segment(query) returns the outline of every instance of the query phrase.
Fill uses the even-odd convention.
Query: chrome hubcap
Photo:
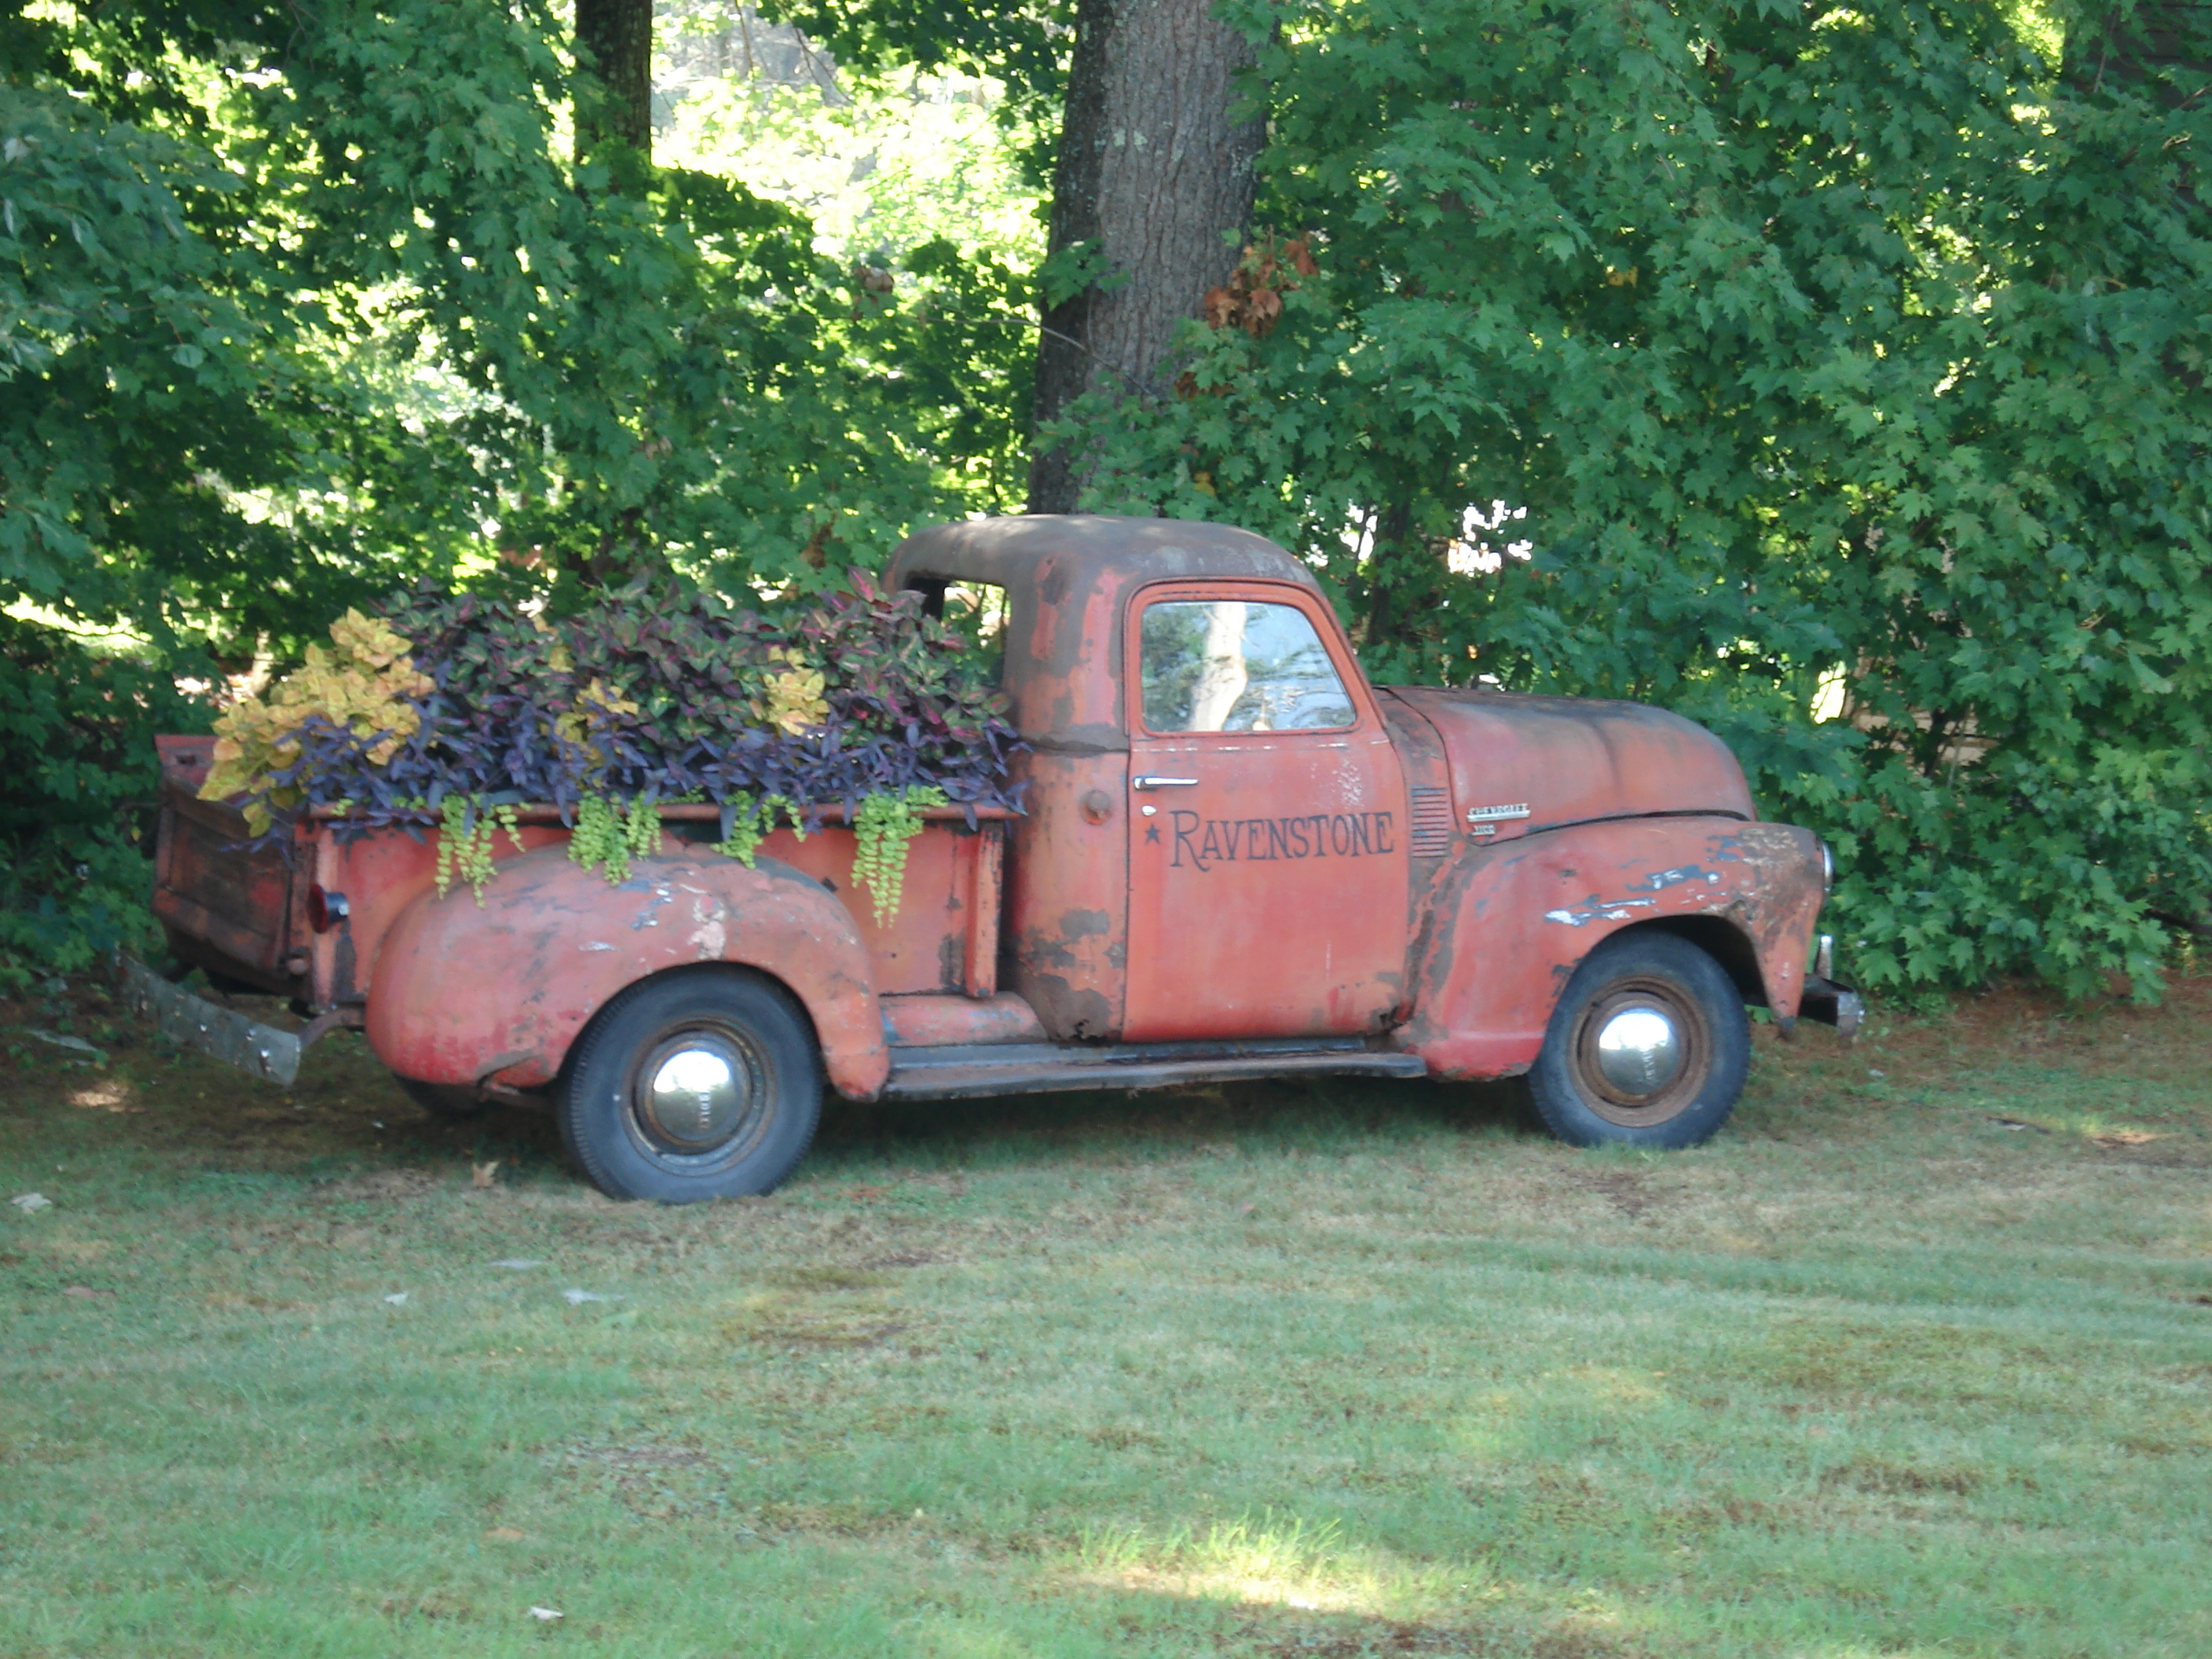
[[[638,1103],[651,1131],[673,1146],[684,1151],[704,1151],[721,1145],[736,1131],[749,1106],[752,1079],[743,1057],[729,1045],[706,1033],[693,1032],[655,1058]]]
[[[1685,1044],[1673,1021],[1663,1012],[1648,1006],[1632,1006],[1610,1014],[1595,1035],[1595,1057],[1598,1070],[1607,1082],[1626,1097],[1638,1097],[1654,1095],[1673,1082],[1682,1068]]]

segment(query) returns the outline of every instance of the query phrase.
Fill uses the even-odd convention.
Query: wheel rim
[[[1624,1127],[1645,1127],[1666,1121],[1686,1109],[1698,1098],[1711,1068],[1714,1042],[1706,1018],[1697,1000],[1672,982],[1656,976],[1640,975],[1612,982],[1584,1008],[1577,1022],[1572,1049],[1576,1082],[1585,1101],[1601,1118]]]
[[[666,1030],[645,1048],[625,1090],[624,1127],[638,1151],[671,1172],[699,1174],[723,1167],[742,1158],[758,1144],[773,1114],[774,1072],[767,1055],[749,1033],[721,1022],[700,1021]]]

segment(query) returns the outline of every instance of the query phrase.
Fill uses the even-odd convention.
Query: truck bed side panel
[[[872,898],[852,878],[858,840],[851,830],[827,824],[801,839],[787,828],[763,840],[758,851],[815,878],[837,895],[869,955],[878,990],[882,994],[932,994],[988,997],[996,992],[1002,824],[988,822],[972,833],[962,823],[935,820],[908,844],[900,907],[887,921],[878,921]]]
[[[615,886],[551,846],[506,860],[479,904],[466,887],[419,894],[387,933],[367,1007],[367,1037],[380,1060],[401,1075],[434,1083],[537,1087],[554,1080],[573,1042],[602,1006],[629,984],[668,969],[719,962],[752,967],[785,984],[811,1017],[831,1084],[850,1097],[872,1099],[887,1079],[890,1058],[867,953],[843,905],[820,883],[769,858],[753,869],[706,849],[635,860],[629,879]]]
[[[963,822],[932,820],[908,847],[902,904],[890,921],[878,922],[870,896],[852,880],[856,842],[853,831],[830,824],[800,839],[787,828],[764,839],[758,850],[811,876],[837,896],[871,956],[878,987],[884,994],[933,994],[987,998],[996,993],[1001,861],[1006,825],[988,820],[973,832]],[[327,893],[344,895],[349,915],[342,926],[319,936],[300,931],[313,960],[313,1001],[320,1007],[361,1002],[371,992],[386,934],[410,905],[433,888],[439,832],[426,830],[420,839],[397,827],[343,840],[329,823],[303,826],[295,860]],[[486,896],[495,893],[518,854],[568,843],[568,830],[550,818],[522,823],[519,850],[504,830],[494,836],[499,872]],[[670,835],[661,843],[664,854],[681,854],[685,844]],[[720,858],[700,847],[697,857]]]

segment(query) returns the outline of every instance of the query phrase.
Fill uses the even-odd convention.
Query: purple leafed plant
[[[566,619],[536,617],[507,605],[426,586],[387,599],[378,612],[413,646],[412,661],[434,688],[413,702],[422,722],[381,764],[368,758],[391,730],[364,734],[317,714],[297,727],[298,759],[265,774],[243,799],[266,805],[279,836],[316,808],[345,808],[336,829],[344,837],[395,824],[419,831],[440,823],[450,795],[477,806],[550,804],[568,822],[586,796],[632,805],[696,800],[723,805],[723,838],[737,810],[770,795],[799,803],[807,817],[926,785],[964,807],[1018,808],[1021,786],[1008,784],[1008,757],[1024,745],[966,641],[923,612],[919,593],[886,593],[857,571],[847,592],[743,610],[674,582],[632,582]]]

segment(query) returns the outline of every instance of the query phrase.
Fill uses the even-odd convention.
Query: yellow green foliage
[[[592,715],[611,716],[641,713],[639,703],[608,688],[601,678],[596,676],[578,695],[575,708],[556,717],[555,728],[561,737],[604,759],[605,754],[588,740]],[[565,666],[566,649],[556,643],[554,648],[556,666]]]
[[[295,766],[301,757],[300,730],[310,717],[318,715],[362,738],[380,738],[367,752],[371,764],[383,764],[420,728],[420,714],[411,701],[432,690],[432,680],[415,669],[410,642],[386,623],[351,609],[331,627],[331,649],[311,644],[303,665],[273,685],[264,696],[245,698],[216,720],[212,768],[200,798],[220,800],[261,786],[269,774]],[[245,808],[249,826],[258,835],[271,827],[268,805],[291,805],[305,799],[304,779]]]
[[[825,675],[795,648],[780,648],[769,653],[771,659],[787,665],[766,678],[764,696],[755,706],[755,714],[788,735],[797,736],[827,721],[830,711],[824,694]]]

